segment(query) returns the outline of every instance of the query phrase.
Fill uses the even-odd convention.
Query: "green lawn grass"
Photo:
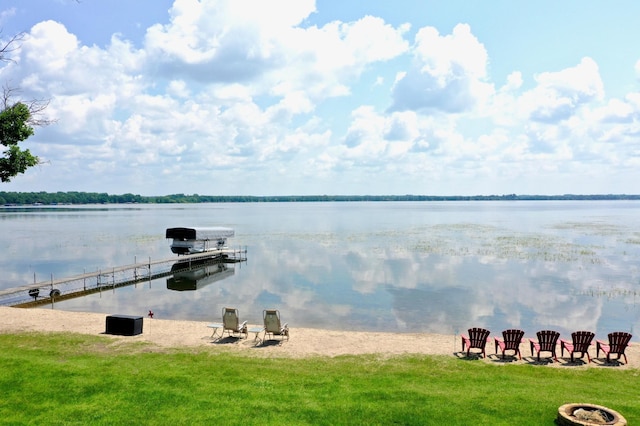
[[[607,406],[621,413],[630,424],[640,424],[640,383],[638,370],[597,367],[586,369],[571,367],[554,368],[542,365],[515,365],[464,360],[451,356],[406,356],[387,358],[368,356],[317,357],[300,359],[258,357],[211,348],[160,350],[146,344],[123,344],[102,336],[28,333],[0,335],[0,424],[185,425],[214,424],[340,425],[344,424],[523,425],[553,425],[559,405],[572,402],[586,402]]]

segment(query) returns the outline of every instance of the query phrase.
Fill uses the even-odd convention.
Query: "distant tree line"
[[[276,202],[309,202],[398,201],[497,201],[552,200],[640,200],[640,195],[610,194],[577,195],[573,194],[557,195],[526,195],[508,194],[504,195],[444,196],[416,195],[312,195],[260,196],[222,196],[218,195],[178,194],[159,196],[142,196],[129,193],[118,195],[113,195],[105,193],[79,192],[0,192],[0,205],[38,205],[101,204],[128,204],[132,203],[145,204],[178,203],[213,203]]]

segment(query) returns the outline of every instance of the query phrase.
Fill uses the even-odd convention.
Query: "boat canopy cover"
[[[174,228],[166,228],[166,239],[187,240],[217,240],[232,237],[234,236],[234,230],[226,227],[178,227]]]

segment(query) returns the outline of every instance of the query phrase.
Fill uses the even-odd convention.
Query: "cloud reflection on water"
[[[249,246],[248,263],[235,266],[237,272],[186,295],[168,291],[159,279],[133,290],[123,289],[60,304],[59,309],[78,309],[83,307],[107,313],[145,312],[151,308],[158,318],[193,319],[207,321],[217,320],[224,305],[239,308],[243,319],[260,324],[262,309],[275,307],[281,310],[287,321],[298,326],[361,330],[455,333],[472,326],[484,326],[497,333],[506,328],[524,328],[530,335],[541,329],[557,329],[565,335],[577,329],[596,330],[601,337],[614,328],[604,311],[615,311],[630,306],[626,296],[610,299],[588,296],[587,290],[602,283],[600,276],[609,272],[607,266],[574,261],[563,262],[510,260],[498,257],[491,261],[488,256],[449,256],[377,249],[365,243],[348,246],[343,244],[325,245],[310,241],[272,241]],[[634,329],[638,319],[637,308],[631,307],[624,330]]]
[[[279,308],[285,321],[294,326],[363,330],[456,333],[473,326],[484,326],[496,333],[511,327],[523,328],[530,336],[540,329],[553,328],[565,335],[580,328],[594,330],[601,339],[611,330],[632,331],[638,326],[638,295],[640,247],[638,214],[627,205],[620,211],[615,203],[593,211],[590,204],[550,204],[416,203],[328,203],[293,205],[250,205],[216,206],[214,219],[206,206],[189,206],[179,212],[156,207],[116,213],[100,212],[82,218],[31,217],[16,221],[25,237],[5,242],[17,265],[3,265],[12,280],[32,281],[31,266],[40,270],[55,269],[56,277],[81,273],[79,267],[130,264],[139,253],[156,259],[169,257],[168,244],[160,231],[184,222],[210,225],[221,224],[237,228],[236,244],[248,247],[248,262],[234,265],[233,274],[192,291],[168,291],[165,278],[55,304],[57,309],[145,315],[150,308],[158,318],[218,321],[223,306],[237,307],[243,319],[260,324],[263,308]],[[40,232],[47,232],[47,238],[32,238]]]

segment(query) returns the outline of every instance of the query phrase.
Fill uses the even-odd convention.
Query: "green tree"
[[[18,102],[12,106],[5,108],[0,114],[0,143],[8,149],[3,150],[3,155],[0,159],[0,180],[3,182],[8,182],[16,175],[25,172],[27,168],[37,165],[40,162],[38,157],[31,154],[28,149],[21,150],[18,144],[34,134],[33,128],[28,124],[31,116],[29,109],[25,104]]]
[[[34,134],[33,125],[40,126],[49,125],[52,121],[39,116],[48,105],[48,101],[37,100],[13,102],[17,90],[4,85],[0,107],[0,143],[5,147],[0,158],[0,182],[8,182],[17,175],[23,173],[30,167],[40,164],[40,159],[32,154],[28,149],[21,149],[18,144]],[[25,33],[21,33],[8,40],[4,45],[0,45],[0,62],[12,62],[11,53],[18,50]]]

